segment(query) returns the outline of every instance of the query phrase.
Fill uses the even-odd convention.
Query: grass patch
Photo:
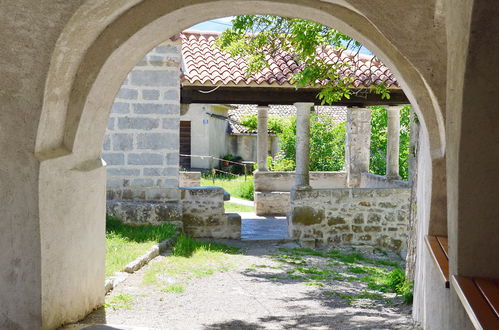
[[[107,308],[120,309],[131,309],[133,301],[133,296],[125,294],[120,294],[115,296],[107,298],[105,304],[103,305]]]
[[[232,196],[248,200],[254,200],[254,190],[253,177],[251,176],[243,177],[245,176],[231,176],[217,175],[213,177],[212,175],[203,175],[201,182],[201,186],[213,186],[222,187],[226,191]]]
[[[179,294],[184,292],[185,291],[185,287],[183,285],[179,284],[174,284],[167,286],[160,290],[163,292],[170,293],[174,293]]]
[[[170,224],[163,224],[158,226],[146,225],[133,225],[125,224],[113,217],[106,217],[106,276],[111,276],[116,272],[122,270],[130,262],[147,252],[154,244],[171,237],[176,232],[176,228]]]
[[[347,253],[336,250],[324,252],[311,249],[296,248],[292,249],[280,248],[281,253],[273,256],[275,260],[279,261],[287,265],[286,273],[289,279],[307,281],[306,285],[317,285],[309,283],[321,283],[326,285],[330,284],[332,280],[354,282],[365,282],[369,291],[365,290],[359,294],[337,294],[331,291],[327,291],[324,295],[331,295],[335,294],[350,304],[356,300],[361,299],[380,300],[384,301],[388,304],[392,304],[392,298],[386,299],[380,294],[384,293],[393,292],[403,297],[405,303],[412,303],[412,284],[407,281],[404,271],[401,269],[398,263],[387,260],[370,259],[360,253],[355,252]],[[318,257],[326,259],[328,264],[324,267],[310,267],[307,263],[314,263],[313,259]],[[386,252],[382,255],[388,256]]]
[[[163,261],[151,265],[144,275],[143,280],[144,284],[161,284],[165,281],[173,278],[177,282],[185,283],[191,279],[205,276],[209,276],[217,272],[224,272],[230,270],[232,265],[228,255],[237,253],[239,249],[224,244],[203,242],[181,235],[177,240],[177,242],[172,251],[172,255]]]
[[[225,212],[255,212],[255,211],[254,207],[243,205],[238,204],[229,202],[225,202],[224,204]]]

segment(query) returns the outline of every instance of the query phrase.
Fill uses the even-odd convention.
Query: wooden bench
[[[472,322],[476,329],[482,329],[486,330],[491,329],[499,329],[499,279],[491,279],[475,277],[466,277],[453,275],[452,278],[453,285]]]
[[[438,236],[428,235],[424,238],[429,249],[430,253],[434,260],[436,264],[440,274],[444,282],[446,288],[449,288],[449,269],[448,246],[448,240],[446,236]]]

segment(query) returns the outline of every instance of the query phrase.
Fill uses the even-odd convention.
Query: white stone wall
[[[179,86],[181,55],[179,43],[170,41],[158,46],[148,53],[128,75],[115,99],[108,123],[103,149],[103,157],[107,164],[107,186],[108,200],[159,201],[174,201],[179,199],[178,184],[180,99]]]
[[[384,189],[354,188],[345,188],[341,189],[328,189],[300,190],[292,192],[291,210],[289,216],[289,224],[290,236],[300,240],[315,239],[318,246],[344,245],[367,245],[395,251],[404,254],[406,250],[410,195],[410,188],[388,188]]]

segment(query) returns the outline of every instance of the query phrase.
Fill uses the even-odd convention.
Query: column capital
[[[308,108],[310,111],[315,105],[315,103],[311,102],[296,102],[293,104],[296,108],[303,109]]]

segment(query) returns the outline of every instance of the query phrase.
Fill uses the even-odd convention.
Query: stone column
[[[258,171],[268,171],[267,163],[268,151],[268,107],[258,106],[258,117],[257,140],[257,159]]]
[[[296,160],[295,183],[295,189],[310,189],[309,178],[309,166],[310,132],[310,114],[311,110],[314,105],[313,103],[293,103],[297,109],[296,134]]]
[[[361,182],[361,174],[369,171],[370,149],[371,125],[371,112],[369,108],[348,107],[347,112],[346,139],[346,150],[345,154],[346,158],[347,182],[347,187],[359,187]]]
[[[400,130],[400,111],[403,106],[388,106],[387,109],[388,114],[387,135],[387,141],[386,164],[386,177],[392,180],[396,180],[400,179],[399,172],[399,152]]]

